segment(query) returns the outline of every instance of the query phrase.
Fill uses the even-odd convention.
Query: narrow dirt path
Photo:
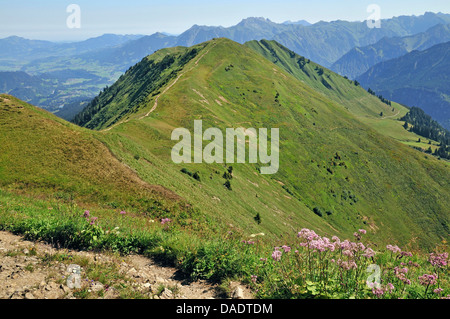
[[[143,116],[139,119],[142,119],[149,116],[157,107],[158,105],[158,99],[163,95],[178,82],[179,79],[186,73],[191,71],[197,66],[198,66],[199,61],[207,54],[209,53],[209,51],[217,44],[214,44],[214,45],[199,57],[195,62],[193,67],[186,71],[181,73],[169,86],[165,88],[165,90],[158,95],[155,99],[155,101],[153,106],[149,111],[148,113],[147,113]]]
[[[396,114],[390,116],[386,116],[379,119],[384,119],[396,117],[398,114],[399,116],[400,110],[398,110]]]
[[[210,48],[198,58],[195,62],[193,67],[192,67],[188,70],[179,74],[177,78],[167,87],[164,89],[165,90],[158,95],[157,95],[155,99],[154,104],[150,110],[146,114],[139,118],[140,120],[145,118],[149,116],[158,106],[158,99],[163,95],[171,88],[175,85],[184,74],[193,70],[198,64],[201,59],[209,52],[211,48]],[[101,131],[108,131],[115,127],[116,126],[122,124],[120,123],[125,123],[129,121],[130,120],[125,120],[125,121],[117,123]],[[213,48],[216,44],[215,44],[211,47]]]
[[[122,298],[126,299],[137,298],[160,299],[207,299],[226,298],[226,294],[217,286],[203,281],[189,282],[182,278],[175,268],[161,266],[151,259],[136,255],[122,256],[106,253],[99,253],[61,249],[57,249],[47,244],[30,242],[8,232],[0,231],[0,299],[113,299]],[[241,298],[251,298],[250,292],[234,282],[229,288],[235,290],[238,286],[244,293]]]

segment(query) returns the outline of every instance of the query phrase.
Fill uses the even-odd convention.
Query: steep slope
[[[388,105],[380,101],[377,97],[370,94],[357,83],[341,76],[308,59],[299,55],[283,46],[275,41],[261,40],[263,41],[250,41],[245,44],[291,74],[299,80],[316,90],[320,92],[332,100],[342,105],[353,114],[360,117],[380,118],[380,111],[390,118],[394,118],[401,113],[406,113],[406,109],[403,107],[394,103],[394,107]]]
[[[140,85],[159,71],[162,51],[148,57],[123,76],[117,83],[106,90],[83,112],[92,114],[92,120],[80,123],[103,131],[100,136],[118,157],[136,170],[141,177],[151,184],[157,182],[181,195],[196,207],[219,221],[233,224],[249,233],[264,232],[268,235],[287,236],[302,227],[310,227],[324,233],[338,233],[351,235],[356,228],[368,228],[378,243],[393,238],[404,244],[416,237],[421,246],[433,245],[449,235],[449,165],[432,158],[425,158],[423,154],[378,133],[359,120],[343,106],[299,80],[252,49],[226,39],[217,39],[193,47],[168,49],[164,53],[164,59],[175,60],[163,74],[177,73],[159,87]],[[225,133],[225,128],[280,128],[280,167],[275,175],[263,175],[258,172],[264,164],[205,164],[174,164],[171,159],[171,149],[177,142],[170,140],[173,129],[180,127],[192,130],[195,119],[203,119],[203,130],[215,126]],[[185,65],[175,62],[190,52],[194,55]],[[255,223],[254,217],[259,212],[262,224]],[[224,174],[232,165],[232,178]],[[224,186],[227,177],[231,190]]]
[[[425,32],[420,33],[410,36],[404,37],[384,38],[372,45],[354,48],[343,56],[331,66],[332,70],[342,75],[347,76],[352,79],[363,74],[371,67],[378,63],[399,57],[408,53],[414,50],[424,50],[438,44],[450,41],[450,24],[444,25],[440,24],[431,28]]]
[[[160,89],[170,81],[177,77],[179,72],[190,60],[196,56],[201,47],[188,50],[181,48],[170,50],[164,49],[155,54],[150,57],[145,58],[137,65],[130,68],[124,76],[120,77],[118,81],[108,89],[104,91],[97,97],[80,113],[74,118],[74,123],[90,128],[100,129],[111,125],[115,123],[126,115],[137,111],[140,103],[147,99],[150,94],[154,96],[158,94]]]
[[[406,105],[419,107],[449,130],[450,128],[450,88],[449,84],[450,64],[450,42],[446,42],[432,47],[423,51],[414,51],[402,57],[379,63],[371,68],[357,79],[365,88],[369,87],[387,98]]]
[[[114,202],[118,205],[126,205],[139,207],[142,203],[160,201],[170,203],[179,200],[178,196],[160,186],[147,184],[143,181],[131,170],[118,161],[108,148],[97,139],[93,133],[60,119],[48,112],[25,103],[12,96],[1,94],[0,102],[0,187],[4,189],[58,198],[72,199],[101,205],[110,202]]]
[[[251,48],[282,68],[307,85],[341,105],[359,119],[380,133],[407,145],[422,149],[428,149],[431,142],[433,150],[440,142],[432,139],[420,136],[413,132],[405,130],[403,126],[404,122],[399,120],[408,112],[409,109],[400,104],[390,101],[387,103],[375,94],[370,94],[357,83],[341,76],[297,54],[281,45],[275,41],[249,41],[245,45]]]

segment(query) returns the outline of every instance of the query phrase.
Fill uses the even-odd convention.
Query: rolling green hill
[[[99,131],[96,136],[104,142],[120,160],[135,170],[142,179],[150,184],[158,184],[172,190],[221,224],[232,224],[250,233],[266,232],[271,237],[281,238],[305,226],[327,234],[337,233],[351,235],[356,228],[369,228],[373,241],[382,242],[393,239],[402,244],[414,241],[422,246],[432,246],[449,236],[449,165],[408,147],[368,126],[369,121],[380,121],[376,113],[386,105],[354,83],[324,70],[322,75],[318,65],[305,61],[308,78],[297,69],[287,72],[288,65],[278,66],[254,50],[258,44],[254,43],[252,48],[221,38],[188,48],[180,47],[158,51],[127,71],[116,83],[102,92],[76,119],[76,123]],[[222,129],[235,127],[280,128],[280,169],[275,175],[259,175],[260,164],[174,164],[169,156],[174,143],[170,137],[174,128],[183,127],[192,131],[196,119],[203,119],[203,128],[216,127]],[[232,166],[231,190],[224,186],[228,167]],[[253,218],[258,212],[262,221],[259,225]],[[394,104],[393,115],[399,116],[400,107],[396,113]],[[197,179],[191,177],[196,173]]]
[[[417,135],[413,132],[406,131],[403,127],[404,122],[399,120],[410,111],[401,104],[390,101],[390,105],[383,102],[375,95],[370,94],[357,83],[341,76],[297,54],[281,45],[275,41],[263,41],[250,41],[245,44],[288,72],[307,85],[341,105],[360,120],[379,132],[404,144],[422,149],[427,149],[431,146],[434,150],[440,142]]]
[[[159,201],[168,203],[167,207],[182,199],[174,193],[159,186],[145,183],[129,168],[120,163],[107,147],[95,137],[95,133],[65,121],[48,112],[28,104],[10,95],[0,94],[0,187],[7,190],[53,198],[66,199],[75,199],[79,202],[101,205],[109,204],[141,207],[142,203]]]

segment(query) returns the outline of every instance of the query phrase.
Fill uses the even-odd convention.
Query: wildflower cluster
[[[98,225],[98,217],[93,217],[95,216],[91,217],[90,215],[90,211],[86,210],[83,214],[83,216],[90,225]]]
[[[362,239],[368,232],[362,228],[354,233],[354,240],[342,240],[336,236],[330,237],[320,236],[313,230],[303,228],[297,234],[297,239],[294,244],[277,246],[272,249],[269,256],[259,256],[258,272],[254,271],[248,278],[262,296],[269,291],[272,297],[308,297],[315,296],[331,298],[448,298],[443,295],[448,294],[448,253],[433,253],[429,255],[427,260],[395,245],[388,245],[383,249],[376,249],[373,244],[363,243]],[[374,281],[367,279],[375,268],[377,272]],[[447,288],[441,286],[443,272],[447,276],[445,280]]]
[[[164,218],[161,220],[161,224],[164,225],[167,223],[170,223],[171,221],[172,220],[168,218]]]

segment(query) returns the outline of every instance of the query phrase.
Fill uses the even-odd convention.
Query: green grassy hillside
[[[12,96],[1,94],[0,102],[0,187],[6,190],[37,195],[41,197],[86,203],[96,206],[103,206],[111,208],[124,207],[133,207],[140,209],[150,207],[158,203],[162,206],[172,207],[182,199],[174,193],[157,185],[151,185],[141,180],[133,170],[119,162],[106,146],[95,137],[95,133],[60,119],[48,112],[25,103]]]
[[[115,84],[103,92],[82,114],[90,114],[86,119],[77,122],[91,128],[102,129],[96,136],[106,143],[118,158],[136,171],[141,178],[151,184],[158,184],[175,191],[193,205],[216,220],[244,229],[248,234],[262,232],[280,238],[304,227],[309,227],[322,233],[351,235],[355,229],[366,227],[374,241],[381,242],[394,239],[400,243],[414,242],[423,246],[432,246],[449,236],[449,166],[378,133],[360,119],[375,119],[381,108],[386,108],[386,114],[399,115],[400,106],[394,104],[394,111],[350,81],[346,84],[330,73],[321,78],[319,74],[302,81],[250,48],[226,39],[217,39],[193,47],[169,49],[148,57],[131,69]],[[172,129],[183,126],[192,131],[194,119],[203,119],[203,128],[216,127],[223,129],[235,127],[280,128],[280,169],[275,175],[260,175],[258,164],[175,164],[170,159],[171,148],[176,142],[170,139]],[[224,187],[224,173],[229,165],[233,166],[232,191]],[[200,181],[180,171],[198,172]],[[326,92],[322,79],[326,81],[336,93]],[[311,62],[309,73],[320,72]],[[161,69],[161,60],[174,61]],[[256,223],[254,217],[259,212],[262,223]],[[149,81],[155,75],[158,81]]]
[[[275,41],[261,40],[263,41],[250,41],[245,44],[291,74],[299,80],[341,105],[360,120],[378,132],[394,139],[407,145],[428,149],[430,141],[434,150],[439,143],[436,141],[424,138],[412,132],[407,131],[403,127],[404,122],[399,120],[407,113],[409,109],[402,105],[391,101],[391,105],[382,102],[377,96],[369,94],[357,83],[341,76],[303,57],[298,55]]]

